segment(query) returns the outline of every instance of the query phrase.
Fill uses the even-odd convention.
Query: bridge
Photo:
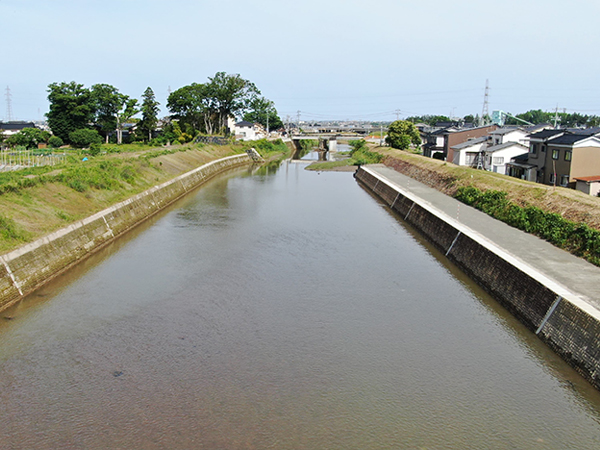
[[[361,139],[365,137],[365,134],[355,133],[330,133],[325,132],[321,133],[304,133],[292,134],[290,137],[296,149],[301,151],[300,141],[305,140],[311,140],[318,141],[318,151],[328,152],[329,151],[333,152],[337,151],[337,141],[341,139]]]

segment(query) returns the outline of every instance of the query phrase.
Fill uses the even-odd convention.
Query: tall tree
[[[256,97],[249,105],[250,110],[244,114],[243,119],[244,120],[255,123],[259,123],[264,126],[267,131],[279,129],[283,127],[283,123],[278,115],[273,102],[263,97]]]
[[[117,129],[118,123],[118,113],[130,97],[121,93],[113,86],[106,84],[96,84],[91,87],[91,98],[94,104],[96,125],[99,131],[105,138],[105,142],[108,144],[109,134]]]
[[[418,130],[412,122],[401,120],[399,120],[392,123],[388,128],[388,134],[385,141],[392,147],[398,149],[405,150],[409,148],[411,144],[416,145],[421,145],[421,138]]]
[[[208,134],[213,134],[218,113],[208,85],[204,84],[192,83],[191,85],[180,88],[170,94],[167,101],[167,106],[173,118],[184,124],[189,124],[197,131],[202,131]]]
[[[123,125],[128,121],[135,115],[140,111],[138,107],[138,100],[134,98],[126,98],[125,103],[117,113],[117,144],[122,144],[123,132]]]
[[[224,72],[218,72],[213,78],[209,77],[208,92],[214,103],[213,104],[218,114],[218,123],[219,128],[226,128],[227,124],[227,120],[229,116],[239,116],[249,109],[252,102],[260,93],[257,87],[251,82],[243,78],[238,74],[227,74]]]
[[[153,91],[149,86],[142,96],[142,106],[141,104],[142,119],[139,125],[140,130],[146,135],[148,136],[148,141],[152,140],[152,132],[155,130],[158,123],[159,102],[157,102]]]
[[[65,141],[69,142],[69,133],[78,129],[89,128],[94,119],[95,106],[91,98],[91,91],[80,84],[73,81],[69,83],[64,82],[58,83],[53,83],[48,86],[48,99],[50,104],[49,111],[46,115],[48,120],[48,124],[54,134]]]

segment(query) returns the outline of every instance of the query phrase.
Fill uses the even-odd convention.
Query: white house
[[[491,138],[491,145],[494,146],[510,142],[514,142],[522,144],[527,146],[527,136],[529,133],[525,130],[521,128],[515,127],[506,127],[502,128],[499,128],[490,132],[489,134]]]
[[[496,173],[507,174],[506,168],[506,164],[510,162],[514,158],[521,155],[528,154],[529,148],[522,144],[515,142],[510,142],[510,141],[503,144],[489,146],[485,150],[485,169]]]
[[[265,137],[264,131],[260,125],[256,124],[246,121],[242,121],[234,124],[232,132],[236,138],[236,139],[248,141],[257,140]]]
[[[478,163],[478,158],[487,146],[488,136],[481,136],[483,137],[474,138],[460,144],[450,147],[453,151],[453,163],[457,165],[476,167]]]

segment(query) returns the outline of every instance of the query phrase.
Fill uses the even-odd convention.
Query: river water
[[[284,163],[280,168],[238,170],[215,179],[7,311],[0,322],[0,449],[9,449],[425,449],[600,449],[600,394],[595,390],[354,180],[351,173],[306,172],[303,163]]]

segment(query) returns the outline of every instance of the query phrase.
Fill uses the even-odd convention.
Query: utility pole
[[[555,128],[557,127],[558,119],[558,106],[557,104],[555,112],[554,127]]]
[[[300,116],[301,112],[299,109],[297,112],[297,118],[298,134],[300,131]]]
[[[6,99],[6,118],[7,122],[13,121],[12,120],[12,113],[11,98],[11,94],[9,86],[7,86],[5,95]]]

